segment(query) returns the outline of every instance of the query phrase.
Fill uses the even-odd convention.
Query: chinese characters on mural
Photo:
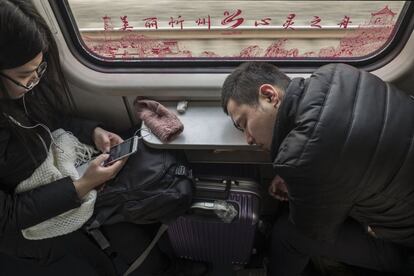
[[[208,30],[212,29],[211,28],[211,19],[209,14],[207,17],[208,18],[199,18],[195,21],[197,24],[197,26],[203,26],[207,25],[208,26]]]
[[[287,48],[288,39],[276,39],[267,48],[263,48],[258,45],[253,45],[246,47],[230,57],[250,58],[255,57],[275,58],[298,57],[318,57],[322,58],[333,57],[344,57],[363,56],[371,53],[381,48],[388,39],[394,28],[394,20],[395,14],[387,6],[376,12],[371,13],[369,22],[358,26],[355,31],[339,40],[339,45],[322,48],[317,51],[309,51],[301,53],[298,48]],[[142,58],[155,57],[159,58],[170,57],[225,57],[212,51],[202,51],[198,54],[185,50],[180,42],[176,40],[158,40],[133,32],[134,26],[130,25],[127,15],[119,16],[120,21],[116,28],[111,17],[107,15],[102,17],[103,22],[104,36],[103,40],[88,36],[83,37],[86,44],[91,51],[106,58]],[[191,24],[205,30],[212,30],[212,17],[207,14],[198,18],[187,20],[180,15],[171,16],[168,21],[168,28],[179,31],[183,30]],[[237,9],[233,11],[225,10],[220,24],[227,27],[226,29],[233,30],[241,26],[246,26],[247,22],[244,18],[242,10]],[[299,16],[294,13],[289,13],[280,28],[293,31],[300,26],[295,25],[295,21]],[[145,29],[159,30],[160,25],[158,16],[143,18],[142,23]],[[308,21],[310,29],[323,29],[323,20],[320,16],[314,15]],[[338,28],[348,29],[352,21],[350,16],[344,15],[337,23]],[[265,17],[254,21],[253,27],[270,26],[273,18]],[[110,36],[117,30],[117,37]],[[124,35],[119,35],[119,31],[125,33]]]
[[[221,22],[221,25],[234,29],[244,24],[245,19],[241,16],[242,10],[238,9],[231,14],[229,10],[224,12],[224,18]],[[171,16],[168,23],[169,27],[173,29],[178,26],[183,31],[185,19],[180,14],[175,18]],[[149,17],[144,19],[143,18],[145,28],[152,29],[158,29],[158,17]],[[211,15],[194,20],[195,26],[208,25],[208,29],[211,30]],[[292,13],[287,16],[286,21],[281,25],[285,29],[293,29],[294,21],[296,14]],[[112,31],[114,28],[111,19],[107,14],[106,16],[102,17],[105,31]],[[129,24],[127,16],[121,16],[122,27],[118,29],[122,31],[132,30],[134,27]],[[266,17],[255,21],[253,25],[255,27],[266,25],[270,25],[272,18]],[[345,15],[337,25],[341,28],[347,28],[352,21],[350,21],[350,16]],[[319,23],[323,20],[318,16],[313,16],[313,19],[309,23],[309,27],[323,28]]]

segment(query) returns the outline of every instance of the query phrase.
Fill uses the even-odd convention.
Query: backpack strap
[[[99,221],[95,219],[94,221],[85,227],[86,232],[91,236],[103,251],[111,250],[109,241],[106,238],[103,234],[99,229],[101,225],[100,225]],[[109,255],[111,254],[106,254]]]
[[[127,276],[138,268],[145,260],[149,254],[152,249],[156,244],[159,240],[163,234],[168,228],[168,225],[164,224],[162,224],[158,230],[157,233],[149,245],[141,255],[132,263],[128,269],[123,275],[123,276]]]
[[[104,253],[110,258],[118,274],[121,274],[120,271],[125,271],[128,267],[128,266],[116,253],[112,248],[109,241],[107,239],[103,233],[99,230],[100,225],[99,221],[95,220],[90,224],[90,225],[85,228],[86,231],[93,239],[99,246]]]

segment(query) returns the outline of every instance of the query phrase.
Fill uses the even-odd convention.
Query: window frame
[[[58,1],[48,0],[58,23],[67,45],[74,57],[87,67],[98,72],[107,73],[229,73],[236,67],[242,63],[248,61],[247,59],[215,60],[211,60],[200,58],[193,58],[190,60],[158,60],[154,59],[146,61],[140,60],[120,60],[108,61],[96,55],[91,54],[88,50],[81,37],[76,21],[71,12],[69,3],[65,0]],[[300,60],[284,59],[273,60],[273,59],[262,58],[248,59],[254,61],[265,61],[276,65],[282,69],[285,73],[309,73],[321,66],[330,63],[345,63],[367,71],[372,71],[380,68],[395,58],[404,47],[410,36],[414,28],[414,2],[408,0],[402,8],[401,13],[396,23],[396,29],[385,46],[375,53],[367,57],[340,59],[331,59],[301,58]]]

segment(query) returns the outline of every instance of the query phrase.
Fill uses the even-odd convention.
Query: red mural
[[[207,17],[208,18],[199,18],[195,21],[197,24],[197,26],[206,26],[206,25],[208,26],[208,30],[212,29],[211,28],[211,19],[209,14]]]
[[[175,20],[173,17],[170,17],[170,20],[168,24],[172,27],[170,28],[174,28],[178,25],[182,31],[183,29],[184,18],[183,20],[180,14]]]
[[[350,17],[345,15],[343,19],[342,19],[340,23],[338,23],[339,27],[342,28],[346,29],[351,22],[352,24],[352,21],[350,21]]]
[[[152,29],[150,28],[155,28],[157,31],[158,27],[158,21],[157,17],[148,17],[150,18],[146,18],[142,20],[145,21],[145,28]]]
[[[122,31],[130,31],[134,28],[131,26],[130,26],[128,21],[127,16],[121,16],[120,18],[122,22],[122,27],[119,29]]]
[[[386,6],[377,12],[371,13],[371,17],[368,23],[359,25],[357,29],[344,36],[336,47],[331,46],[314,51],[309,51],[301,53],[299,49],[287,47],[289,39],[279,39],[274,41],[266,48],[262,48],[258,45],[252,45],[243,49],[237,54],[228,56],[210,51],[202,51],[198,53],[194,53],[183,46],[183,42],[172,39],[154,39],[132,31],[134,27],[130,26],[126,15],[120,17],[123,26],[116,32],[110,17],[106,15],[102,17],[104,25],[103,35],[82,36],[87,47],[91,52],[104,58],[117,59],[169,58],[174,57],[186,58],[197,57],[218,58],[222,57],[245,58],[263,57],[270,58],[301,58],[305,57],[325,58],[348,57],[359,57],[371,54],[381,48],[390,37],[394,28],[394,20],[395,14]],[[223,35],[241,34],[243,32],[235,30],[244,22],[241,9],[237,9],[233,12],[225,11],[221,25],[228,26],[227,31],[220,32]],[[184,30],[184,20],[179,14],[176,18],[170,17],[169,25],[171,29]],[[159,30],[158,17],[149,17],[142,20],[146,29]],[[294,31],[296,14],[292,13],[287,16],[282,28]],[[211,18],[209,14],[205,17],[201,17],[193,21],[198,26],[205,26],[209,31],[211,26]],[[324,28],[321,24],[322,19],[318,16],[314,16],[310,22],[310,27],[319,29]],[[345,15],[337,25],[345,30],[352,22],[350,16]],[[255,21],[254,26],[269,25],[272,19],[267,17]]]
[[[283,28],[286,29],[290,29],[294,30],[293,26],[292,28],[291,26],[295,24],[293,20],[296,16],[296,14],[292,14],[294,13],[288,15],[286,20],[284,24],[283,23]]]
[[[272,44],[266,49],[264,57],[298,57],[300,51],[296,48],[288,49],[288,50],[284,47],[287,41],[287,39],[282,39]]]
[[[212,51],[203,51],[200,55],[200,57],[210,57],[208,58],[217,57],[221,57],[214,52]]]
[[[309,23],[311,23],[310,25],[311,27],[322,28],[322,25],[321,27],[320,23],[322,19],[318,16],[313,16],[313,20]]]
[[[371,13],[371,18],[368,24],[360,26],[354,34],[346,36],[340,40],[339,46],[334,51],[330,48],[320,50],[320,56],[322,58],[321,51],[324,57],[359,57],[371,54],[381,48],[387,41],[390,37],[394,28],[394,16],[397,15],[393,12],[387,6],[376,13]]]
[[[239,57],[244,58],[250,58],[263,56],[262,55],[263,50],[257,45],[253,45],[246,48],[241,51]]]
[[[260,20],[256,20],[254,26],[255,24],[255,27],[262,25],[270,25],[270,23],[272,19],[268,17],[266,18],[264,18]]]
[[[233,24],[229,27],[233,29],[234,29],[241,25],[244,21],[244,19],[243,17],[239,17],[237,16],[240,16],[242,12],[240,9],[238,9],[233,13],[231,15],[229,11],[225,11],[223,16],[227,16],[222,20],[221,24],[224,25]]]
[[[104,37],[103,39],[84,37],[84,40],[90,51],[106,58],[147,58],[180,57],[192,57],[191,52],[180,49],[179,43],[174,40],[161,40],[151,39],[145,36],[132,34],[121,37],[120,39],[114,39],[106,40]]]

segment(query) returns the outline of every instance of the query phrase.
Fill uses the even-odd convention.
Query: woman
[[[29,191],[18,194],[14,193],[16,186],[31,175],[46,159],[52,140],[51,132],[58,128],[70,131],[83,143],[93,145],[102,152],[107,152],[112,145],[123,142],[119,136],[103,129],[97,123],[71,117],[70,102],[67,85],[60,67],[58,49],[52,34],[43,19],[28,0],[0,0],[0,187],[0,253],[33,263],[53,266],[56,261],[67,257],[76,259],[77,266],[83,263],[87,268],[84,275],[91,275],[91,270],[97,275],[114,275],[115,271],[109,259],[79,230],[63,236],[35,241],[22,238],[21,230],[34,225],[80,206],[80,200],[89,192],[115,176],[124,165],[124,161],[119,161],[108,167],[99,165],[108,158],[108,154],[101,154],[94,160],[80,179],[73,181],[69,176]],[[146,246],[149,240],[145,232],[134,226],[117,225],[113,227],[115,233],[122,233],[123,229],[128,232],[128,239],[142,243],[138,245],[128,241],[135,251]],[[155,251],[147,262],[147,270],[151,270],[149,263],[153,262],[157,270],[161,269],[159,252]],[[63,268],[67,273],[80,275],[78,270],[70,271],[76,267],[72,265]],[[111,237],[111,229],[106,229],[108,236]],[[31,275],[37,275],[35,270],[31,270]],[[44,272],[39,268],[39,274]]]

